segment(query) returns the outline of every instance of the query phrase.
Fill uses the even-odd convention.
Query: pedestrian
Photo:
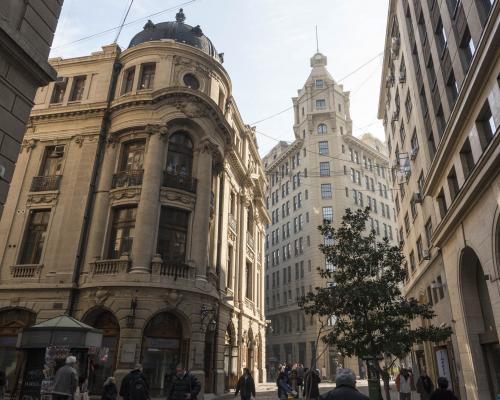
[[[298,389],[296,390],[300,393],[298,394],[302,394],[303,390],[304,380],[304,369],[303,365],[299,363],[297,367],[297,383]]]
[[[370,400],[367,396],[359,392],[356,388],[356,376],[354,372],[350,369],[341,369],[337,371],[336,378],[336,385],[335,389],[331,390],[323,395],[319,396],[321,400]]]
[[[279,371],[278,377],[276,382],[278,389],[278,398],[281,400],[287,400],[289,394],[293,396],[294,397],[296,397],[297,393],[293,391],[291,387],[289,386],[285,371],[281,371],[280,373]]]
[[[121,384],[119,393],[123,398],[125,400],[150,400],[149,391],[149,387],[145,376],[143,373],[143,368],[141,364],[136,364],[133,370],[128,373],[123,379]]]
[[[401,371],[396,378],[396,387],[399,393],[400,400],[411,400],[411,394],[412,390],[416,390],[415,389],[413,381],[413,378],[408,369],[402,367]]]
[[[270,371],[270,375],[271,381],[275,381],[276,377],[277,377],[276,374],[276,369],[274,365],[272,367],[271,365]]]
[[[255,385],[253,377],[252,377],[248,368],[243,368],[243,374],[238,381],[235,392],[236,397],[240,392],[241,400],[250,400],[253,395],[254,399],[256,395],[255,390]]]
[[[4,400],[6,392],[7,384],[7,378],[6,373],[4,370],[0,370],[0,400]]]
[[[84,377],[80,377],[79,382],[79,395],[80,393],[79,399],[82,400],[89,400],[88,387],[88,379]]]
[[[176,374],[173,378],[171,386],[169,391],[168,400],[195,400],[201,389],[201,385],[198,379],[194,375],[189,372],[180,364],[176,368]]]
[[[112,375],[111,377],[108,377],[104,383],[103,387],[103,391],[101,396],[101,400],[117,400],[117,396],[118,394],[115,379]]]
[[[306,400],[317,400],[319,397],[319,384],[321,381],[319,370],[315,369],[310,369],[305,374],[303,396]]]
[[[77,361],[75,356],[68,356],[65,361],[65,365],[58,369],[55,375],[53,388],[52,393],[52,400],[73,400],[78,386],[78,377],[76,369],[75,369]]]
[[[427,374],[425,369],[422,369],[419,379],[417,380],[416,387],[417,391],[420,395],[420,399],[423,400],[429,400],[432,393],[433,393],[434,389],[434,385],[431,379]]]
[[[294,391],[298,391],[298,379],[296,366],[294,366],[291,371],[290,374],[290,379],[289,383],[291,387]]]
[[[439,377],[437,381],[437,384],[438,388],[431,394],[430,399],[431,400],[458,400],[453,391],[449,390],[448,389],[449,382],[448,382],[447,378],[443,377]]]

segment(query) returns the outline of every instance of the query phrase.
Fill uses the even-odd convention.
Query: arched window
[[[320,134],[326,134],[327,132],[327,125],[323,123],[322,123],[318,125],[317,129],[317,133]]]
[[[168,145],[167,164],[167,173],[177,175],[186,176],[190,176],[192,175],[193,143],[187,133],[183,132],[177,132],[170,136]]]

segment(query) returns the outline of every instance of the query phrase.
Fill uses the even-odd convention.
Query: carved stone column
[[[88,243],[86,255],[86,264],[93,262],[98,258],[107,258],[107,255],[102,253],[105,240],[106,222],[109,211],[109,201],[110,191],[112,187],[112,183],[117,150],[117,144],[115,140],[110,138],[107,142],[95,197],[94,209],[88,239]]]
[[[151,134],[145,156],[144,165],[144,174],[139,205],[138,205],[132,251],[133,264],[130,273],[149,273],[151,268],[151,262],[152,258],[156,252],[156,247],[155,234],[157,230],[159,210],[159,198],[164,166],[164,144],[163,139],[168,128],[157,125],[148,125],[146,128],[147,132]]]
[[[197,150],[197,186],[195,212],[191,237],[191,257],[196,266],[197,276],[206,277],[206,271],[209,261],[208,254],[209,234],[210,212],[212,192],[212,166],[213,152],[217,150],[217,146],[207,139],[201,142]]]

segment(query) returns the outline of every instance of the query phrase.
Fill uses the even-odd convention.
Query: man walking
[[[136,364],[133,370],[128,373],[123,379],[120,388],[119,394],[125,400],[150,400],[149,391],[149,387],[147,383],[146,379],[143,373],[143,368],[141,364]]]
[[[197,396],[201,389],[201,385],[198,379],[194,375],[189,372],[180,364],[176,368],[176,374],[172,380],[172,384],[170,388],[168,396],[168,400],[196,400]]]
[[[413,378],[408,369],[403,368],[399,374],[396,379],[396,387],[399,393],[400,400],[411,400],[411,394],[412,390],[415,390],[414,385]]]
[[[78,384],[78,377],[77,372],[75,368],[77,362],[75,356],[68,356],[65,361],[65,365],[57,370],[54,380],[54,386],[52,392],[52,400],[73,400]]]
[[[359,392],[356,388],[356,375],[352,370],[348,369],[341,369],[337,371],[336,380],[336,388],[330,391],[325,394],[320,396],[320,400],[370,400],[367,396]]]
[[[243,374],[238,381],[235,392],[236,397],[240,392],[241,400],[250,400],[253,395],[254,399],[256,395],[255,389],[255,385],[253,377],[252,377],[248,368],[243,368]]]
[[[431,395],[434,390],[434,385],[430,377],[426,374],[426,370],[422,369],[419,379],[417,381],[416,387],[417,391],[420,395],[420,399],[423,400],[429,400]]]

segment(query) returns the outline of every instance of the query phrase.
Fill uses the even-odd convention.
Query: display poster
[[[437,365],[437,373],[438,377],[444,377],[448,379],[449,385],[449,389],[453,391],[453,383],[450,369],[448,356],[448,352],[446,347],[435,348],[436,361]]]

